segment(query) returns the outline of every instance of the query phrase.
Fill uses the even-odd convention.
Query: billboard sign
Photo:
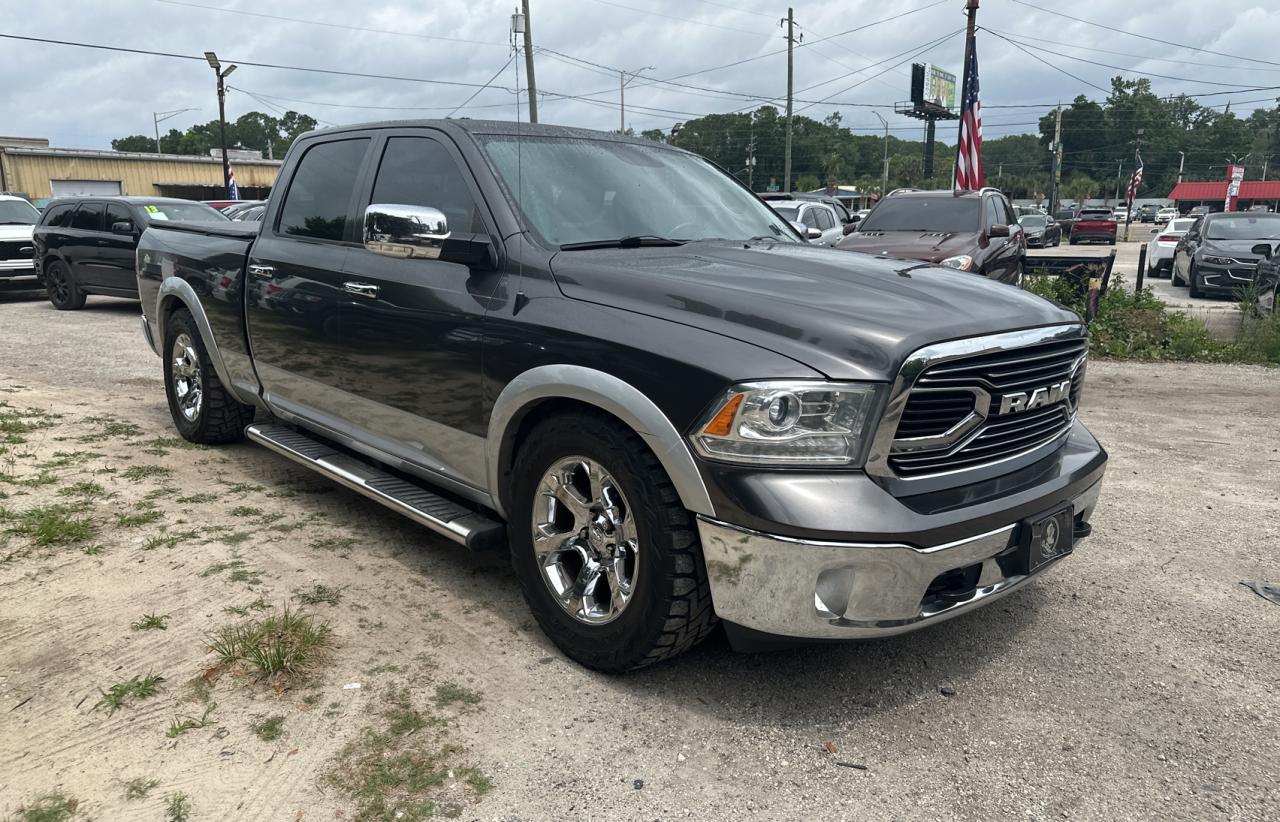
[[[956,75],[931,64],[926,68],[924,90],[924,101],[944,109],[954,109],[956,102]]]

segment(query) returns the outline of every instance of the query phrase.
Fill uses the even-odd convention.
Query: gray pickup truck
[[[205,444],[250,439],[475,550],[508,549],[529,606],[545,633],[570,657],[597,670],[626,671],[679,654],[722,624],[736,648],[757,648],[781,641],[881,637],[923,627],[993,601],[1063,560],[1089,531],[1107,455],[1077,419],[1086,361],[1087,334],[1077,315],[1017,288],[931,264],[817,248],[733,178],[696,155],[642,140],[576,129],[461,120],[381,123],[309,133],[291,148],[260,224],[153,223],[142,236],[136,259],[146,338],[162,360],[169,407],[181,436]]]

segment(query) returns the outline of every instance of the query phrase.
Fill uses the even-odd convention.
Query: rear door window
[[[72,218],[71,227],[76,229],[92,231],[102,231],[104,204],[100,202],[85,202],[80,205]]]
[[[41,224],[48,227],[60,227],[65,225],[74,210],[74,204],[67,204],[65,203],[52,206],[47,209],[43,217]]]
[[[357,180],[370,142],[369,137],[316,144],[307,149],[292,178],[282,210],[278,228],[279,235],[340,242],[345,239],[352,219],[351,213]]]

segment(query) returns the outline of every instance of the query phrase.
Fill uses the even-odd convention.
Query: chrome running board
[[[247,427],[245,433],[248,438],[353,490],[474,551],[491,550],[505,545],[505,526],[497,521],[413,483],[364,462],[290,428],[274,424],[255,424]]]

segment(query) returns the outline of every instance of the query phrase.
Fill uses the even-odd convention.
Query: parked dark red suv
[[[1002,192],[992,187],[974,191],[928,191],[901,189],[893,192],[876,205],[855,231],[839,242],[835,248],[871,254],[920,260],[978,274],[1007,283],[1020,284],[1023,276],[1026,240],[1012,207]]]

